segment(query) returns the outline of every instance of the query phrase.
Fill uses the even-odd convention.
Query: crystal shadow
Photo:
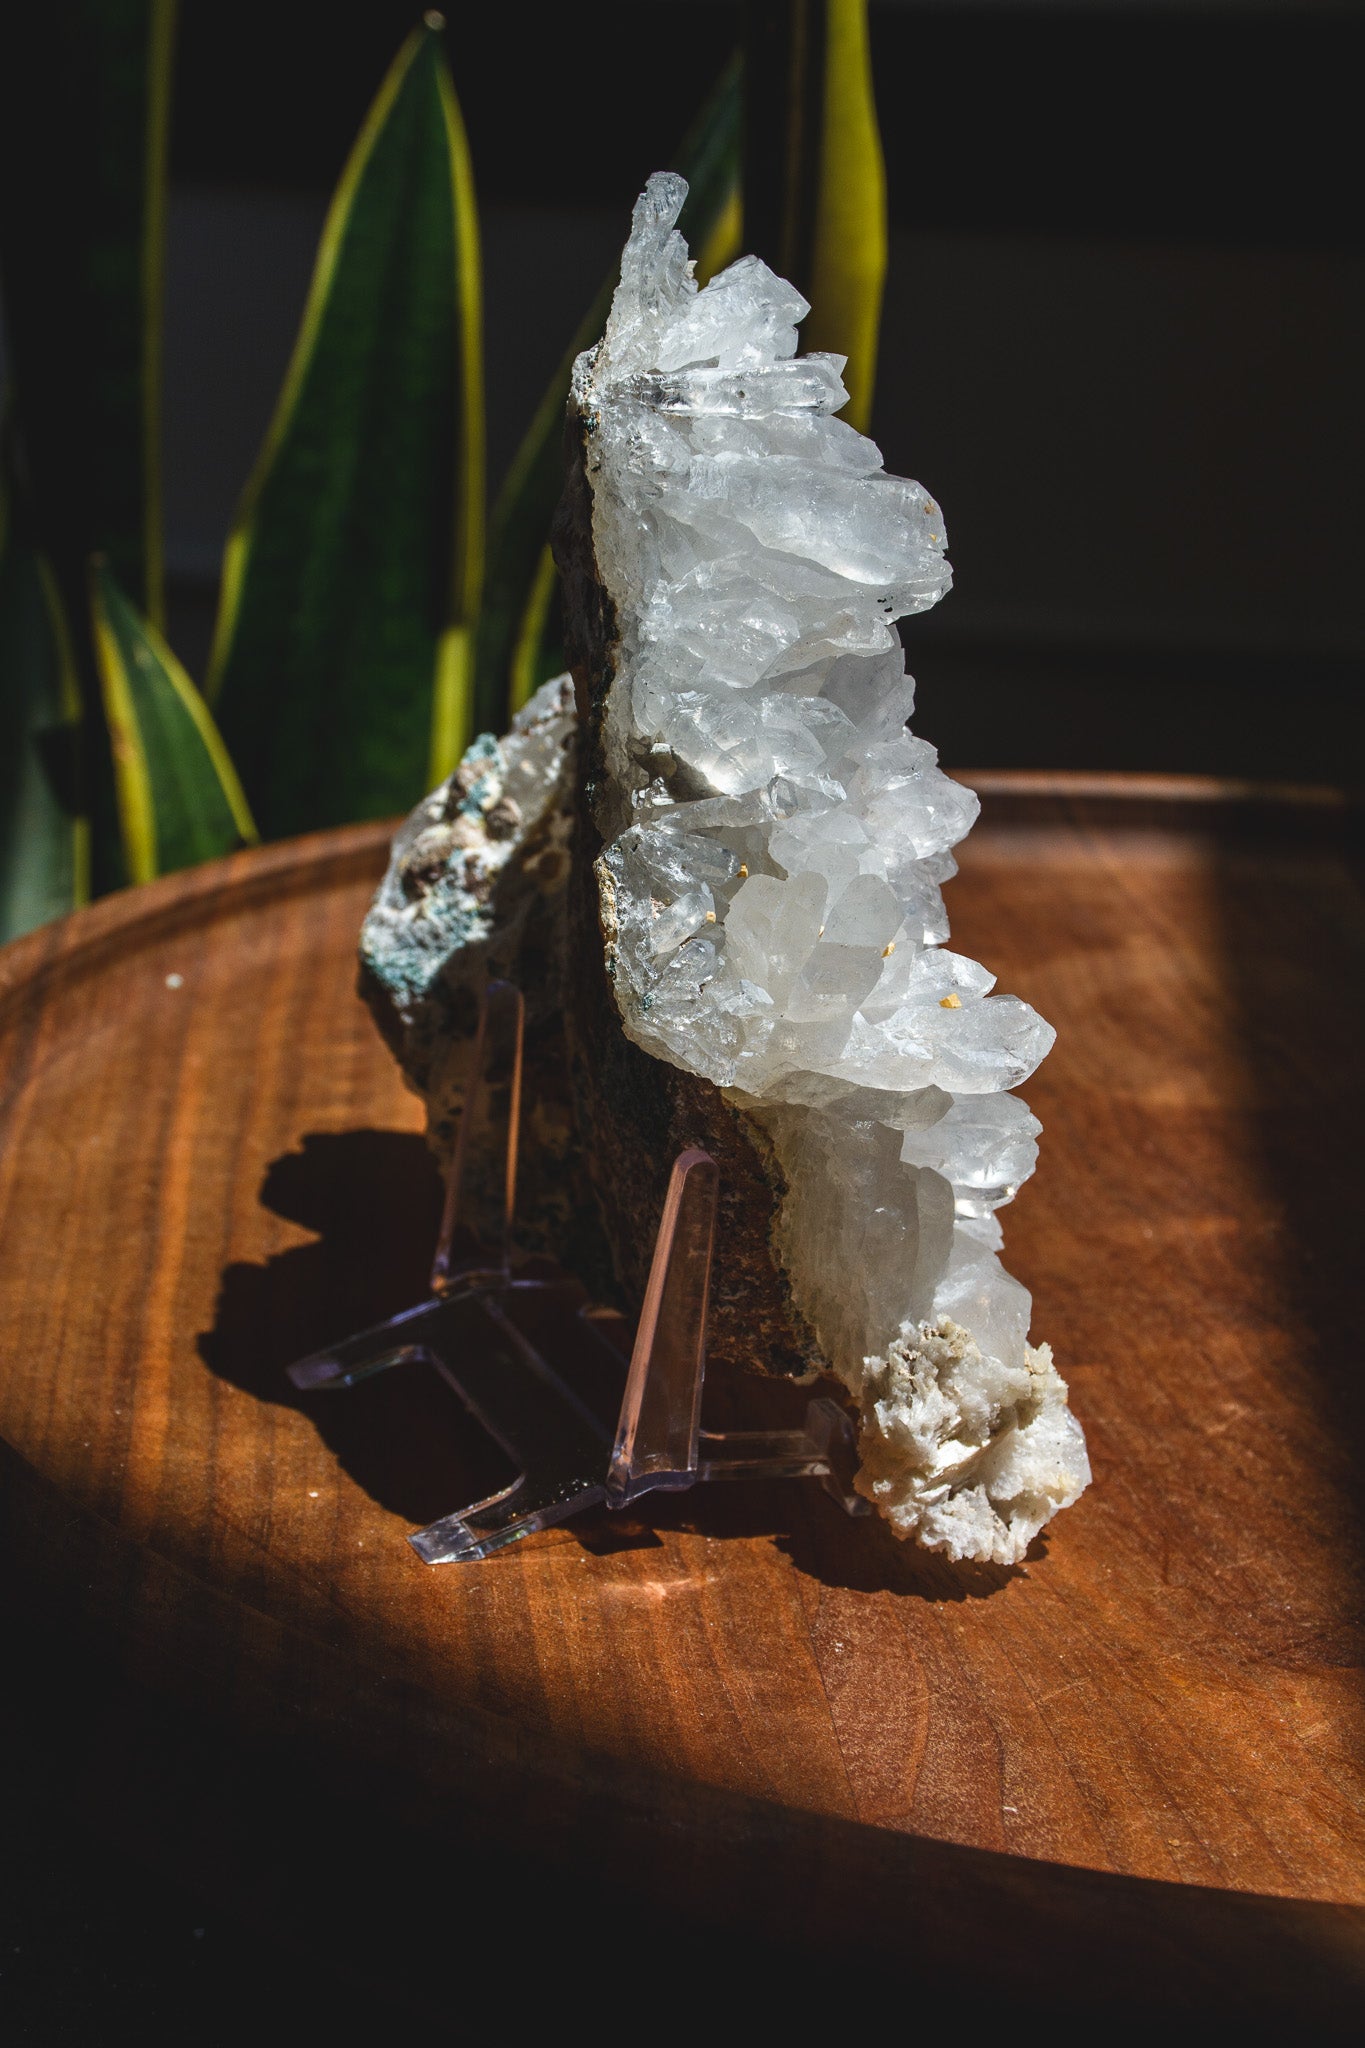
[[[345,1471],[379,1506],[419,1525],[444,1512],[463,1487],[471,1497],[493,1491],[513,1477],[507,1458],[428,1367],[415,1367],[355,1389],[344,1402],[317,1401],[299,1394],[284,1377],[288,1362],[357,1328],[380,1322],[422,1296],[442,1203],[441,1183],[425,1141],[414,1134],[364,1129],[305,1135],[301,1147],[270,1162],[259,1197],[267,1211],[318,1233],[316,1242],[290,1247],[261,1264],[240,1261],[224,1269],[212,1327],[200,1335],[196,1348],[209,1370],[258,1399],[304,1412]]]

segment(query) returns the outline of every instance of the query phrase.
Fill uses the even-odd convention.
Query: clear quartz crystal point
[[[767,1132],[787,1183],[773,1238],[794,1298],[860,1409],[863,1467],[857,1484],[901,1533],[960,1558],[1016,1563],[1039,1528],[1089,1482],[1084,1442],[1047,1348],[1028,1346],[1029,1297],[999,1264],[997,1211],[1034,1167],[1038,1124],[1012,1094],[1051,1047],[1052,1028],[975,963],[949,951],[941,887],[979,806],[905,726],[914,698],[892,622],[933,605],[951,587],[942,512],[922,485],[886,475],[875,445],[835,416],[846,398],[839,357],[797,355],[802,297],[756,258],[743,258],[699,290],[676,222],[687,190],[681,177],[658,174],[639,200],[605,337],[575,365],[574,402],[588,429],[594,548],[621,634],[605,715],[606,777],[594,794],[605,849],[597,868],[610,972],[625,1032],[649,1053],[714,1083]]]

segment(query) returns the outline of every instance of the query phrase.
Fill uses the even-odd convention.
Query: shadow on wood
[[[410,1133],[361,1129],[342,1133],[314,1133],[270,1164],[259,1197],[268,1211],[317,1234],[316,1241],[289,1247],[263,1264],[236,1262],[224,1270],[213,1327],[198,1338],[198,1352],[213,1372],[261,1401],[296,1408],[307,1416],[339,1463],[378,1505],[419,1526],[463,1501],[483,1498],[515,1477],[508,1459],[429,1365],[416,1364],[359,1385],[342,1396],[300,1394],[286,1378],[287,1364],[347,1334],[366,1329],[424,1298],[441,1203],[440,1181],[425,1141]]]

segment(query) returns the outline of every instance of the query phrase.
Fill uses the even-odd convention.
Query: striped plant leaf
[[[54,0],[54,4],[8,10],[0,75],[0,257],[16,426],[26,486],[25,527],[55,568],[73,623],[83,611],[84,563],[92,551],[103,551],[144,610],[159,622],[162,610],[162,548],[159,479],[159,392],[166,149],[175,0]]]
[[[850,396],[844,415],[862,433],[870,429],[882,298],[887,264],[887,213],[884,163],[876,112],[868,36],[867,0],[825,0],[823,100],[810,293],[812,311],[805,325],[804,348],[840,352],[848,357],[845,380]]]
[[[555,635],[554,573],[547,546],[550,525],[563,483],[563,419],[574,358],[601,336],[617,280],[615,272],[606,279],[567,348],[509,468],[490,520],[488,569],[478,635],[475,721],[479,729],[499,731],[537,684],[563,666]],[[741,68],[737,55],[726,67],[691,131],[668,164],[688,178],[690,191],[679,227],[701,254],[698,273],[705,279],[738,253]]]
[[[77,806],[77,758],[81,702],[68,630],[51,565],[30,546],[11,541],[0,554],[0,942],[21,935],[89,899],[89,826]]]
[[[557,586],[557,573],[552,552],[548,544],[543,547],[521,615],[511,654],[509,680],[509,711],[519,711],[542,683],[563,669],[562,641],[552,622]]]
[[[104,711],[112,752],[117,805],[127,879],[139,883],[254,842],[257,836],[238,778],[209,710],[162,637],[125,598],[106,565],[95,564],[89,574],[92,629]]]
[[[483,420],[480,261],[472,177],[461,116],[441,48],[439,17],[430,16],[401,49],[362,128],[329,211],[299,337],[279,405],[227,547],[221,603],[207,688],[264,830],[271,835],[399,811],[456,763],[470,732],[473,638],[483,567]]]
[[[849,358],[845,379],[851,395],[845,416],[864,432],[870,423],[881,300],[887,257],[885,182],[869,55],[867,0],[755,0],[746,15],[744,242],[805,293],[812,309],[803,329],[803,348],[840,352]]]

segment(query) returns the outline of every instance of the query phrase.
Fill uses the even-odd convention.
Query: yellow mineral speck
[[[717,922],[717,913],[713,910],[705,912],[704,921],[709,924]]]
[[[737,871],[739,878],[747,878],[749,874],[749,870],[746,863],[741,863]]]
[[[947,1009],[960,1009],[962,1006],[960,998],[955,991],[940,1000],[940,1007]]]
[[[882,954],[883,959],[888,958],[894,953],[895,947],[895,941],[891,940],[883,949]]]

